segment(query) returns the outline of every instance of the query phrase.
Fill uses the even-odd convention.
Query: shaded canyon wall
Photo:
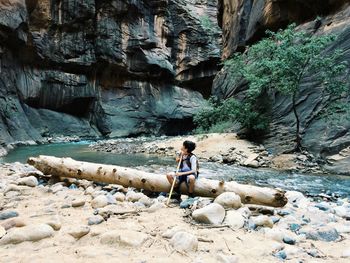
[[[282,28],[293,22],[298,24],[300,30],[305,30],[314,34],[332,34],[339,35],[337,39],[325,52],[333,52],[337,47],[343,50],[342,60],[348,61],[350,66],[350,13],[349,0],[325,0],[321,1],[311,0],[300,1],[294,0],[220,0],[218,17],[219,23],[223,31],[223,59],[227,58],[235,52],[244,50],[245,46],[254,43],[263,37],[266,29],[275,30]],[[307,75],[302,81],[301,91],[297,101],[297,110],[301,118],[302,143],[304,147],[325,162],[325,168],[336,172],[350,174],[350,119],[343,115],[340,116],[340,121],[323,119],[319,117],[319,113],[323,108],[328,98],[323,97],[317,80],[317,76]],[[274,94],[272,98],[272,113],[273,117],[270,128],[263,140],[264,144],[273,152],[278,154],[292,150],[294,146],[296,123],[292,110],[292,102],[290,98]],[[226,71],[222,70],[215,78],[213,88],[213,94],[221,98],[235,97],[240,98],[244,97],[244,87],[238,83],[232,83]]]
[[[130,136],[144,134],[175,134],[192,129],[192,115],[210,94],[213,79],[218,70],[217,66],[221,56],[221,32],[217,24],[217,1],[213,0],[138,0],[4,0],[0,0],[0,142],[3,146],[20,141],[40,141],[47,137],[68,136],[93,137],[106,136]]]

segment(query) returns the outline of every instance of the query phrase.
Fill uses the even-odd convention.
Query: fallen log
[[[55,176],[83,179],[97,182],[101,182],[121,185],[125,187],[132,187],[157,192],[169,192],[171,187],[165,175],[145,172],[135,169],[111,165],[77,161],[70,158],[59,158],[52,156],[41,156],[37,157],[30,157],[27,162],[45,174]],[[195,181],[195,187],[194,192],[196,196],[211,197],[215,197],[224,192],[233,192],[239,195],[243,203],[263,205],[277,207],[282,207],[287,203],[287,199],[282,191],[269,188],[256,186],[239,184],[235,182],[226,182],[201,178]],[[181,188],[182,193],[185,193],[187,190],[186,186],[182,183]]]

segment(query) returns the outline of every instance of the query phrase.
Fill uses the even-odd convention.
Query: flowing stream
[[[287,190],[296,190],[311,195],[317,195],[321,193],[345,197],[350,197],[350,177],[334,175],[318,175],[294,173],[280,172],[270,170],[254,169],[220,164],[208,162],[200,162],[200,177],[219,179],[223,179],[227,181],[234,180],[241,183],[245,183],[263,186],[277,187]],[[173,158],[142,154],[118,154],[93,151],[88,145],[92,142],[85,141],[80,142],[27,146],[19,147],[0,159],[1,162],[20,162],[25,163],[29,156],[47,155],[51,155],[59,157],[70,157],[77,160],[84,161],[118,165],[137,168],[164,174],[168,171],[174,170],[176,165]]]

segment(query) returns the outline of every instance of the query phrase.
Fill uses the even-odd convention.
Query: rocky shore
[[[167,197],[117,185],[109,185],[81,180],[46,177],[30,166],[17,163],[0,165],[0,258],[6,262],[48,262],[48,257],[52,262],[59,261],[90,262],[114,260],[129,262],[206,262],[279,262],[286,260],[293,262],[348,262],[350,257],[350,199],[307,198],[301,192],[287,191],[288,203],[284,208],[275,208],[252,205],[242,205],[238,196],[233,193],[225,193],[214,199],[198,197],[190,201],[185,195],[181,195],[181,203],[174,199],[168,208],[165,204]]]
[[[163,156],[175,156],[175,152],[180,149],[184,140],[191,140],[197,143],[197,147],[194,153],[203,161],[215,162],[233,165],[237,165],[255,168],[270,168],[287,171],[296,171],[304,173],[324,173],[324,171],[312,154],[305,151],[301,153],[289,154],[283,154],[275,155],[267,150],[263,145],[254,143],[243,139],[239,139],[235,133],[214,133],[209,134],[185,136],[167,137],[166,136],[154,138],[146,137],[113,139],[92,144],[91,147],[94,150],[114,153],[127,154],[139,153],[152,154]]]

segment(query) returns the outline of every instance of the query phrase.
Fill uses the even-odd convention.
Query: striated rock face
[[[217,71],[217,65],[220,59],[220,30],[216,24],[217,0],[158,0],[154,1],[138,0],[71,1],[65,0],[0,0],[0,143],[5,144],[17,141],[38,140],[51,136],[72,136],[93,137],[102,135],[123,136],[154,133],[174,134],[192,128],[191,116],[203,102],[203,97],[209,96],[213,79]]]
[[[301,1],[297,0],[218,0],[218,21],[223,31],[223,58],[228,58],[234,51],[244,49],[246,45],[255,42],[263,37],[267,29],[272,30],[283,28],[289,24],[294,22],[300,24],[314,19],[318,16],[324,16],[336,12],[342,8],[345,4],[350,2],[347,0],[305,0]]]
[[[234,52],[241,49],[246,45],[255,42],[263,36],[264,30],[283,28],[290,22],[296,22],[300,24],[299,28],[317,34],[333,34],[340,35],[326,52],[333,52],[337,47],[344,50],[342,59],[350,62],[350,12],[349,1],[267,1],[252,1],[224,0],[219,2],[219,17],[223,31],[224,59]],[[301,118],[303,146],[317,157],[327,161],[326,168],[332,172],[349,174],[350,158],[347,150],[350,145],[350,119],[340,115],[340,121],[321,118],[317,115],[324,106],[327,98],[322,97],[322,93],[317,81],[317,76],[306,76],[302,82],[302,88],[297,101],[297,109]],[[292,109],[292,99],[275,94],[272,99],[273,107],[273,119],[268,133],[264,140],[265,146],[276,153],[286,152],[293,149],[294,144],[296,124]],[[226,98],[230,97],[243,98],[245,88],[244,83],[232,83],[223,69],[215,78],[213,86],[213,94],[221,98]],[[320,19],[314,20],[319,15]]]

